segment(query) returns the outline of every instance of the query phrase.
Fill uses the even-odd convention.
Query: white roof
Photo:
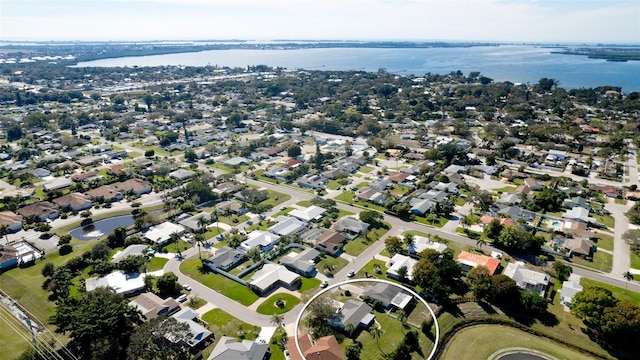
[[[414,236],[414,243],[410,250],[412,252],[416,253],[420,253],[426,249],[432,249],[441,253],[447,248],[447,245],[441,243],[435,242],[425,237],[419,236]]]
[[[594,220],[595,219],[589,217],[589,210],[578,206],[576,206],[571,209],[566,211],[562,214],[562,217],[570,219],[573,219],[585,221],[589,221],[593,222]]]
[[[286,236],[300,232],[306,228],[306,224],[296,218],[287,216],[281,216],[277,218],[278,223],[269,228],[269,232],[282,236]]]
[[[116,293],[125,293],[134,292],[143,289],[145,286],[143,274],[135,273],[125,273],[124,271],[120,270],[101,277],[93,277],[86,280],[85,286],[87,291],[92,291],[99,287],[108,287],[114,289]]]
[[[271,263],[263,264],[263,267],[253,275],[249,281],[250,284],[263,290],[269,288],[273,284],[279,281],[290,284],[299,278],[299,275],[288,270],[288,269],[281,265]]]
[[[391,274],[396,276],[398,276],[398,272],[402,266],[407,267],[407,272],[406,276],[410,281],[412,278],[413,268],[418,261],[408,256],[400,254],[396,254],[390,259],[389,263],[392,264],[387,270],[387,274]]]
[[[145,233],[145,237],[150,241],[155,243],[160,244],[166,243],[169,239],[172,233],[182,234],[186,230],[183,226],[169,222],[165,222],[160,224],[159,224],[152,227]]]
[[[326,209],[312,205],[312,206],[308,207],[304,209],[295,209],[290,212],[289,211],[289,215],[297,218],[303,221],[308,222],[313,220],[317,220],[322,217],[322,216],[326,211]]]
[[[561,290],[561,301],[566,304],[570,304],[575,294],[583,290],[583,288],[580,284],[581,276],[575,274],[571,274],[568,280],[563,282]]]
[[[264,247],[268,247],[274,244],[279,240],[280,236],[272,233],[259,230],[255,230],[248,234],[248,239],[241,243],[241,247],[246,250],[248,250],[256,246]]]
[[[516,282],[519,287],[524,287],[526,283],[534,285],[538,284],[542,284],[546,285],[549,281],[547,274],[531,270],[525,268],[523,262],[516,262],[514,263],[509,263],[503,273],[505,275],[511,278]]]

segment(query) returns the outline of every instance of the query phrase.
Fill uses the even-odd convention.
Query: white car
[[[355,276],[355,272],[352,270],[348,272],[347,277],[350,278],[354,277]]]
[[[191,286],[187,284],[184,284],[183,287],[185,290],[190,291],[192,290]]]

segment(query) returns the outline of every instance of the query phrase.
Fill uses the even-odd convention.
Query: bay
[[[443,74],[459,70],[466,74],[472,71],[480,71],[482,75],[489,77],[497,81],[506,81],[535,84],[542,77],[557,79],[563,88],[582,88],[608,85],[621,87],[623,92],[640,91],[640,61],[612,62],[600,59],[590,59],[585,56],[552,54],[553,49],[529,45],[502,45],[452,48],[305,48],[290,50],[254,50],[234,49],[133,57],[112,58],[78,63],[75,67],[114,67],[197,66],[242,67],[257,65],[277,66],[289,69],[325,70],[349,71],[351,70],[374,71],[384,67],[390,73],[421,76],[429,72]]]

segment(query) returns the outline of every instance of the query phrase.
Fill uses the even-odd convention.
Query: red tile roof
[[[496,272],[500,264],[500,260],[489,256],[474,254],[466,251],[462,251],[458,256],[458,260],[463,260],[466,262],[475,264],[474,267],[481,266],[485,266],[489,270],[489,274],[492,275]]]

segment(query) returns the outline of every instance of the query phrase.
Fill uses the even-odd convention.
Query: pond
[[[93,222],[93,223],[76,228],[71,231],[70,235],[75,238],[82,241],[88,241],[100,238],[105,236],[112,232],[116,228],[121,226],[126,227],[130,226],[134,224],[134,219],[132,215],[124,215],[126,216],[121,216],[109,218]]]

